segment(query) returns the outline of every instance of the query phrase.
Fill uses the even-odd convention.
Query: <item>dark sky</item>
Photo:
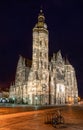
[[[14,80],[15,72],[18,59],[18,55],[20,54],[27,58],[31,59],[32,55],[32,29],[37,21],[37,16],[38,16],[41,5],[43,6],[43,10],[46,20],[47,26],[48,24],[49,36],[49,56],[52,56],[53,52],[58,52],[56,51],[61,50],[63,57],[67,56],[71,64],[75,67],[78,84],[79,96],[83,97],[83,55],[82,57],[83,49],[83,5],[82,0],[40,0],[30,0],[24,1],[26,0],[14,1],[10,0],[10,1],[11,2],[7,1],[0,2],[0,86],[3,88],[9,86],[10,82],[10,81]]]

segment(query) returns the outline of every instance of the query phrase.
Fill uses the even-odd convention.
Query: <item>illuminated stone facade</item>
[[[69,62],[68,59],[64,60],[63,59],[61,55],[61,53],[59,50],[57,54],[53,54],[53,58],[52,56],[50,64],[49,66],[50,80],[50,95],[51,95],[50,99],[50,103],[53,104],[67,104],[71,103],[73,104],[78,102],[78,93],[77,84],[75,71],[73,67]]]
[[[78,93],[76,77],[74,68],[72,66],[67,60],[64,61],[61,55],[61,54],[60,50],[57,54],[53,54],[53,58],[52,56],[50,63],[48,57],[49,50],[48,48],[49,37],[49,33],[47,29],[47,26],[45,22],[45,18],[43,13],[41,9],[38,17],[38,21],[34,28],[33,29],[33,42],[32,61],[32,65],[30,68],[27,64],[26,66],[25,57],[24,59],[21,55],[19,58],[19,61],[17,67],[16,75],[15,79],[15,83],[12,83],[11,87],[10,85],[10,95],[9,97],[18,103],[24,103],[36,105],[53,104],[66,104],[73,103],[73,104],[78,102]]]

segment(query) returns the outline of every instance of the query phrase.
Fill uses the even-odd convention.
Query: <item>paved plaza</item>
[[[83,105],[78,105],[76,106],[68,106],[58,107],[42,110],[38,110],[34,111],[22,112],[24,111],[17,113],[17,112],[12,114],[12,111],[10,115],[7,111],[11,108],[4,108],[0,107],[0,130],[58,130],[56,129],[63,130],[83,130]],[[50,113],[50,111],[58,109],[59,107],[62,111],[62,115],[64,116],[65,120],[65,124],[59,128],[55,128],[50,124],[45,124],[46,114],[47,112]],[[18,110],[19,112],[19,107]],[[12,108],[10,109],[12,110]]]

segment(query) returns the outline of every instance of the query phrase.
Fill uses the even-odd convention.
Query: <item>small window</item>
[[[42,52],[40,52],[40,57],[42,57]]]
[[[45,52],[45,57],[46,59],[47,55]]]
[[[41,62],[41,67],[42,65],[42,60]]]
[[[40,41],[40,47],[42,45],[42,41]]]
[[[47,44],[45,40],[45,47],[47,47]]]

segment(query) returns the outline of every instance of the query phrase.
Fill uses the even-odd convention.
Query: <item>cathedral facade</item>
[[[17,103],[24,103],[33,105],[37,105],[54,104],[52,105],[59,104],[67,104],[71,103],[73,104],[78,102],[78,92],[76,76],[75,71],[73,67],[66,58],[66,60],[63,59],[60,51],[57,52],[57,54],[53,54],[53,56],[49,62],[49,55],[48,57],[49,49],[49,33],[47,28],[47,24],[45,22],[45,18],[43,13],[41,9],[40,12],[38,16],[38,21],[33,29],[33,40],[32,59],[32,65],[30,66],[26,64],[26,59],[21,56],[19,56],[19,59],[16,72],[15,81],[15,82],[11,84],[9,98],[13,100]]]

